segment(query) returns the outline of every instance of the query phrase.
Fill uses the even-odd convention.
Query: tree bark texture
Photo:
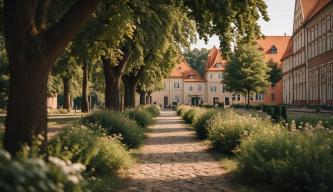
[[[129,75],[125,75],[123,76],[123,80],[125,93],[124,95],[125,97],[124,103],[126,109],[127,108],[135,107],[135,97],[137,85],[139,80],[136,75],[131,74]]]
[[[63,77],[65,78],[62,78],[63,82],[64,92],[64,104],[63,108],[69,110],[71,109],[71,95],[70,97],[71,78],[67,77]]]
[[[47,88],[47,82],[50,71],[57,57],[69,42],[81,28],[98,4],[98,0],[78,0],[60,20],[47,30],[47,17],[49,0],[4,0],[4,33],[10,68],[10,74],[9,99],[4,142],[4,148],[13,155],[20,150],[22,145],[26,144],[31,145],[34,137],[38,135],[42,135],[44,139],[43,141],[42,150],[46,150],[47,138],[47,112],[46,108]]]
[[[130,57],[132,52],[131,49],[127,49],[129,50],[123,50],[124,56],[123,54],[123,58],[119,61],[117,65],[113,66],[112,67],[110,59],[104,58],[102,58],[105,81],[105,108],[117,111],[121,111],[122,107],[121,98],[120,99],[121,86],[121,82],[124,71],[127,63]]]
[[[140,105],[146,105],[146,100],[145,96],[146,98],[146,93],[142,91],[141,93],[140,91]]]
[[[82,89],[82,93],[81,108],[81,112],[86,113],[90,112],[89,111],[88,98],[88,62],[84,61],[83,64],[82,68],[83,72],[83,76]]]

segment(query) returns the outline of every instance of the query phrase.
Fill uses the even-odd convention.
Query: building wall
[[[50,109],[57,109],[57,96],[53,96],[55,97],[48,97],[47,100],[47,108]]]
[[[322,11],[313,19],[306,25],[306,28],[308,33],[307,37],[308,55],[308,73],[309,77],[308,84],[309,88],[308,97],[308,104],[333,104],[333,82],[332,78],[333,74],[332,70],[333,56],[333,5],[332,3]]]
[[[283,62],[283,93],[284,103],[289,104],[305,105],[306,104],[333,104],[333,4],[331,3],[321,11],[313,18],[300,28],[294,30],[295,33],[293,37],[293,56],[286,58]],[[294,20],[294,26],[297,26],[297,19]],[[297,14],[297,8],[296,10],[295,18]]]
[[[198,102],[198,104],[204,103],[206,102],[205,95],[205,82],[184,82],[184,100],[183,104],[191,104],[191,101],[192,97],[198,97],[200,98]]]

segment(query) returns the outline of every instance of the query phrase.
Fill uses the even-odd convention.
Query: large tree
[[[98,5],[99,0],[86,0],[52,1],[52,3],[64,5],[68,9],[58,9],[54,6],[48,6],[51,0],[33,0],[29,1],[19,0],[4,0],[4,30],[10,69],[9,101],[4,142],[4,146],[10,153],[15,154],[24,143],[31,144],[33,136],[43,134],[45,144],[47,140],[46,91],[48,75],[57,57],[81,28]],[[163,3],[174,6],[182,7],[185,14],[195,21],[200,37],[206,39],[211,35],[219,35],[221,42],[221,47],[226,50],[230,50],[230,42],[235,37],[240,40],[248,40],[255,36],[260,35],[260,29],[256,21],[262,16],[267,21],[266,6],[264,0],[254,0],[240,1],[224,0],[212,2],[207,0],[203,1],[182,0],[178,1],[172,0],[130,1],[104,0],[106,6],[100,6],[100,9],[104,8],[110,10],[104,13],[114,15],[101,22],[105,27],[102,31],[117,31],[117,27],[130,27],[133,23],[138,26],[140,19],[135,15],[149,11],[142,4],[149,2],[148,4],[159,4]],[[121,33],[103,33],[108,36],[123,36],[125,43],[114,37],[120,46],[109,46],[109,43],[96,47],[103,47],[105,65],[116,66],[116,70],[112,69],[108,77],[111,81],[105,84],[119,90],[119,79],[131,54],[132,47],[131,38]],[[123,3],[128,4],[131,9],[126,15],[120,14],[121,19],[115,19],[119,14],[113,14],[112,10],[117,10],[127,6],[116,7]],[[110,106],[119,104],[119,97],[111,91],[107,93],[113,97]],[[49,11],[61,10],[55,13],[56,17],[51,21],[47,18]],[[117,22],[119,25],[108,25],[109,22]],[[117,62],[111,62],[115,57]],[[97,18],[102,14],[95,14]],[[128,21],[133,16],[135,17]]]
[[[169,60],[165,63],[165,58],[169,57],[169,53],[173,53],[172,57],[179,60],[181,52],[181,49],[188,49],[195,36],[194,27],[193,23],[187,16],[183,14],[182,9],[167,5],[159,4],[153,6],[153,12],[142,21],[135,34],[134,39],[136,43],[136,48],[139,49],[138,54],[133,54],[127,66],[123,80],[125,87],[125,107],[131,107],[135,105],[135,96],[136,90],[139,90],[141,97],[146,89],[137,89],[138,83],[144,81],[148,84],[153,84],[161,82],[162,79],[168,75],[171,69],[175,66],[176,62]],[[135,39],[142,39],[140,41]]]
[[[264,56],[262,52],[258,49],[255,43],[249,43],[247,44],[240,45],[235,49],[235,53],[231,57],[230,61],[226,64],[225,68],[225,72],[223,82],[226,86],[227,90],[231,92],[242,93],[243,95],[247,95],[247,100],[248,106],[250,103],[250,94],[254,92],[264,92],[269,85],[268,76],[269,69],[266,64],[264,60]]]
[[[98,3],[98,0],[78,0],[69,8],[67,12],[56,21],[51,24],[48,20],[48,13],[50,0],[34,0],[30,1],[20,0],[4,0],[4,31],[10,68],[9,102],[6,123],[4,146],[11,154],[15,154],[21,147],[24,143],[31,144],[34,136],[41,134],[46,144],[47,140],[47,114],[46,109],[47,87],[48,76],[53,65],[57,57],[67,45],[84,24],[94,10]]]

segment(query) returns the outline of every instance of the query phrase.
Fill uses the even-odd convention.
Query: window
[[[240,101],[240,96],[241,98],[240,94],[237,94],[237,101]]]
[[[271,100],[274,101],[275,101],[275,94],[273,92],[271,95]]]
[[[217,90],[217,86],[210,86],[210,92],[216,92]]]
[[[224,83],[222,86],[222,93],[225,93],[226,91],[226,85]]]
[[[178,103],[180,102],[180,97],[179,96],[175,96],[174,101]]]
[[[180,89],[180,85],[179,82],[175,82],[174,84],[174,88],[178,89],[179,87]]]
[[[189,91],[193,91],[193,85],[189,85]]]
[[[202,89],[202,85],[198,85],[198,91],[201,91]]]
[[[222,79],[223,75],[222,73],[219,73],[218,76],[219,79]]]
[[[214,66],[217,68],[222,68],[222,64],[220,63],[218,63]]]
[[[270,54],[277,54],[277,49],[275,45],[274,45],[270,48],[269,53]]]
[[[189,75],[188,76],[189,79],[194,79],[194,75],[191,74]]]
[[[213,79],[213,74],[208,75],[210,76],[210,79]]]
[[[236,100],[236,96],[234,95],[232,95],[232,101],[235,101]]]

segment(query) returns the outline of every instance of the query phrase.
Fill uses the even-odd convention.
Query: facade
[[[201,75],[195,70],[184,60],[179,64],[172,70],[169,78],[164,79],[164,89],[161,91],[155,92],[151,95],[152,97],[152,103],[155,103],[161,106],[166,107],[173,105],[174,103],[185,104],[197,105],[205,103],[205,81]]]
[[[260,50],[264,53],[265,62],[273,61],[273,62],[277,63],[279,68],[283,67],[281,65],[281,59],[284,55],[286,49],[291,38],[290,36],[268,36],[264,38],[257,40],[258,45]],[[264,95],[258,94],[251,96],[251,99],[255,102],[259,102],[263,103],[267,105],[278,105],[283,103],[283,90],[282,81],[279,81],[276,85],[268,87],[267,91]]]
[[[205,76],[206,84],[205,88],[206,96],[205,100],[207,104],[214,105],[219,103],[223,103],[224,105],[228,106],[234,103],[239,103],[244,102],[244,98],[240,94],[236,94],[236,95],[226,91],[225,86],[222,82],[223,75],[224,69],[224,65],[226,64],[226,60],[224,60],[222,55],[219,50],[215,47],[213,47],[210,52],[207,59],[205,66]]]
[[[299,105],[314,104],[316,105],[323,104],[333,105],[333,2],[329,0],[297,0],[295,5],[293,37],[282,59],[283,65],[283,99],[284,103],[289,104]]]

